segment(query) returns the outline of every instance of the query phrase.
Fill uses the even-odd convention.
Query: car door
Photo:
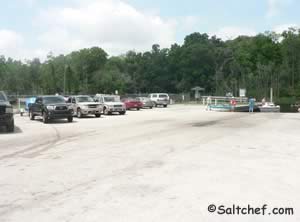
[[[32,106],[31,108],[34,115],[41,115],[42,113],[42,103],[43,101],[41,97],[38,97],[35,102]]]
[[[152,97],[152,99],[151,100],[155,102],[157,102],[158,98],[157,100],[158,95],[157,94],[153,94]]]
[[[78,112],[77,111],[77,106],[76,99],[77,98],[73,97],[71,99],[71,105],[74,113]]]
[[[102,96],[101,97],[97,97],[95,98],[95,102],[96,102],[103,106],[104,104],[104,100]]]
[[[74,114],[75,111],[75,108],[73,103],[72,102],[73,97],[69,97],[67,101],[68,106],[72,108]]]

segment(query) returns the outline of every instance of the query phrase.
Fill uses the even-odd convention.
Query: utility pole
[[[86,79],[85,81],[86,95],[88,92],[88,79],[87,68],[85,65],[85,75]]]
[[[64,91],[64,95],[66,95],[66,74],[68,66],[69,65],[65,65],[64,76],[64,88],[63,93]]]

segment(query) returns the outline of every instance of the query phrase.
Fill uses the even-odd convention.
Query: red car
[[[135,99],[131,98],[125,98],[127,99],[123,99],[122,101],[125,105],[127,110],[132,109],[134,109],[139,110],[143,108],[143,103]]]

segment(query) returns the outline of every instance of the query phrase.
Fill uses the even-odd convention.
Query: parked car
[[[167,107],[169,103],[170,99],[168,94],[164,93],[153,93],[149,95],[150,100],[153,102],[155,107],[160,106]]]
[[[106,115],[110,115],[113,113],[118,113],[121,115],[125,115],[126,113],[126,107],[124,103],[120,101],[120,96],[116,95],[110,95],[100,94],[96,94],[95,99],[94,97],[95,102],[96,102],[103,105],[103,113]]]
[[[125,104],[127,110],[133,109],[140,110],[142,107],[143,109],[143,103],[136,99],[130,98],[126,98],[121,101]]]
[[[14,123],[13,108],[9,102],[7,98],[5,93],[1,91],[0,92],[0,126],[5,126],[8,133],[9,132],[13,132],[14,130]]]
[[[37,96],[35,103],[32,104],[29,109],[29,119],[34,120],[36,116],[41,116],[43,119],[43,123],[47,123],[52,119],[67,119],[69,123],[73,121],[73,111],[72,107],[67,104],[63,96],[39,96],[38,98]]]
[[[81,118],[86,115],[95,115],[96,118],[100,118],[103,111],[103,105],[96,103],[92,97],[84,95],[79,95],[81,96],[73,96],[69,97],[68,102],[72,108],[75,115],[79,118]]]
[[[137,97],[136,99],[141,102],[142,102],[143,106],[143,108],[148,108],[152,109],[153,107],[153,102],[149,99],[151,98],[145,97]]]

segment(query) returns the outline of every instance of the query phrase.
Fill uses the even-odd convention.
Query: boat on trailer
[[[270,92],[270,98],[271,102],[267,102],[263,103],[260,107],[259,105],[260,112],[271,112],[276,113],[280,112],[280,107],[279,105],[275,105],[273,102],[273,90],[271,87]]]
[[[275,103],[270,102],[266,102],[264,105],[260,106],[259,105],[260,112],[272,112],[277,113],[275,112],[280,112],[280,106],[278,105],[273,104]]]
[[[220,105],[211,105],[207,108],[211,111],[225,112],[229,112],[233,110],[232,106],[230,105],[222,104],[218,104]]]

